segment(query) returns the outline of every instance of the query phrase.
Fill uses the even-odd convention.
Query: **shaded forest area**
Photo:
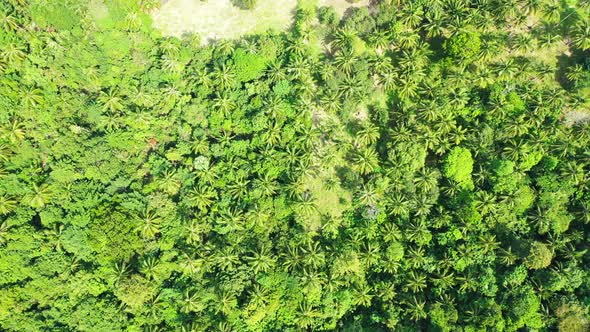
[[[590,139],[588,105],[590,86],[590,2],[583,0],[450,0],[380,1],[371,8],[352,8],[342,20],[333,9],[301,1],[293,28],[288,33],[266,33],[202,46],[200,36],[166,37],[152,27],[150,15],[159,1],[0,0],[0,330],[18,331],[588,331],[590,303]]]

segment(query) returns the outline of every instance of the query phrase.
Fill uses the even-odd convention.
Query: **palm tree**
[[[305,77],[309,76],[310,64],[307,58],[300,56],[293,57],[288,66],[287,71],[293,79],[302,79]]]
[[[375,206],[378,202],[379,197],[378,196],[376,192],[374,187],[370,185],[363,184],[361,188],[356,195],[359,202],[361,206]]]
[[[3,245],[7,243],[8,239],[8,233],[10,226],[8,225],[8,221],[4,220],[0,225],[0,245]]]
[[[420,44],[421,36],[412,29],[406,29],[399,32],[396,37],[394,42],[396,46],[400,49],[409,49],[416,48]]]
[[[518,259],[518,256],[512,251],[511,247],[508,247],[508,249],[500,248],[498,256],[498,258],[501,264],[508,266],[515,264]]]
[[[194,220],[184,227],[186,236],[186,240],[187,244],[197,244],[201,242],[204,234],[211,226],[207,223],[201,222]]]
[[[440,291],[444,292],[445,291],[452,288],[456,283],[454,275],[452,272],[444,271],[446,272],[441,273],[436,277],[432,278],[433,283],[436,288],[437,292]]]
[[[535,47],[536,45],[535,40],[530,34],[526,33],[522,33],[518,35],[512,40],[512,46],[515,50],[523,52],[529,51]]]
[[[308,47],[303,40],[297,39],[298,40],[291,41],[291,43],[287,46],[286,50],[291,53],[296,57],[301,57],[305,56],[308,51]]]
[[[227,56],[233,53],[235,46],[234,42],[232,40],[226,39],[221,39],[216,43],[215,47],[215,51],[221,55],[222,56]]]
[[[572,39],[576,46],[582,50],[590,49],[590,20],[583,20],[577,23],[573,31]]]
[[[214,201],[217,197],[217,192],[211,188],[207,186],[202,185],[193,189],[190,193],[189,202],[192,206],[196,206],[200,210],[206,212],[208,208],[212,205]]]
[[[311,326],[318,317],[320,317],[320,313],[311,305],[306,302],[302,302],[304,303],[300,303],[299,307],[295,314],[296,317],[295,320],[296,323],[301,329],[306,330]]]
[[[258,283],[254,284],[252,289],[249,293],[250,297],[250,303],[252,303],[256,305],[257,306],[264,306],[269,300],[269,292],[267,288],[263,285],[257,284]]]
[[[20,46],[14,43],[11,43],[7,45],[4,45],[3,50],[0,54],[1,58],[8,63],[17,63],[23,60],[26,56],[24,49]]]
[[[14,16],[7,14],[3,12],[4,13],[0,13],[0,27],[1,27],[6,31],[11,31],[9,30],[16,31],[19,27],[19,25],[17,20]]]
[[[223,271],[230,271],[234,270],[236,265],[240,263],[239,256],[235,253],[235,249],[231,247],[224,247],[223,249],[219,250],[215,253],[214,260],[215,264]]]
[[[32,207],[36,209],[40,209],[44,207],[51,198],[52,194],[52,191],[48,184],[43,184],[38,186],[34,183],[32,192],[29,196],[28,204]]]
[[[352,50],[344,49],[336,54],[334,62],[335,66],[349,76],[352,72],[352,70],[355,63],[358,62],[358,58],[354,56]]]
[[[5,195],[1,195],[3,196],[0,196],[0,215],[6,215],[12,211],[16,206],[16,201],[13,199]]]
[[[275,194],[278,189],[278,184],[274,177],[266,173],[261,177],[263,178],[258,178],[254,180],[253,187],[261,193],[262,197],[269,197]]]
[[[483,235],[480,235],[478,239],[478,244],[484,255],[486,255],[490,253],[491,252],[492,253],[498,248],[501,243],[497,241],[496,240],[496,236],[492,234],[491,235],[487,234]]]
[[[496,204],[496,197],[494,194],[484,191],[477,191],[475,201],[475,206],[482,216],[485,216],[490,213],[494,211]]]
[[[407,255],[405,263],[413,269],[418,269],[423,267],[429,262],[429,258],[425,254],[423,247],[419,246],[420,247],[412,247],[407,250]],[[421,242],[423,243],[427,241]]]
[[[148,279],[156,279],[157,273],[157,269],[159,264],[159,260],[155,257],[153,256],[149,256],[141,260],[141,265],[140,272],[145,275]]]
[[[546,23],[543,26],[540,37],[539,36],[540,45],[541,47],[545,47],[546,48],[551,46],[561,39],[561,35],[557,32],[558,30],[556,24]]]
[[[283,259],[282,265],[285,271],[294,271],[299,270],[302,266],[302,260],[299,248],[295,246],[287,245],[287,249],[283,251],[281,255]]]
[[[235,75],[231,66],[227,66],[223,64],[220,66],[215,68],[212,73],[212,77],[215,85],[219,87],[218,91],[227,89],[235,84]]]
[[[359,149],[353,156],[352,159],[353,166],[360,174],[365,175],[373,172],[377,169],[379,165],[378,156],[375,150],[369,147]]]
[[[366,284],[362,284],[360,287],[354,288],[354,290],[352,296],[354,304],[358,306],[369,307],[371,306],[371,301],[373,297],[371,293],[371,287]]]
[[[363,128],[356,133],[356,138],[358,142],[365,146],[370,145],[376,143],[380,136],[379,128],[378,127],[371,124],[366,124]]]
[[[407,216],[410,211],[410,203],[406,196],[400,193],[396,192],[388,198],[388,209],[391,214],[397,216]]]
[[[111,282],[115,285],[116,285],[129,274],[130,270],[130,265],[126,262],[123,261],[119,263],[115,263],[111,271]]]
[[[151,239],[155,238],[160,231],[160,224],[162,219],[158,216],[157,216],[155,212],[148,209],[146,209],[136,217],[140,223],[137,229],[145,239]]]
[[[385,30],[378,30],[374,32],[369,36],[369,38],[370,44],[375,48],[377,53],[380,54],[384,51],[383,50],[389,46],[390,40],[389,32]]]
[[[567,71],[566,76],[569,81],[575,83],[583,77],[585,72],[583,66],[579,64],[574,64],[574,65],[567,68]]]
[[[189,291],[191,290],[186,290],[183,297],[181,304],[181,311],[185,313],[198,312],[202,311],[205,307],[201,302],[200,299],[199,294]]]
[[[444,27],[444,23],[442,15],[440,11],[429,11],[426,15],[426,22],[423,26],[427,33],[426,36],[430,38],[438,37],[443,35],[445,31]]]
[[[384,241],[389,242],[395,242],[399,241],[402,237],[402,235],[401,231],[397,225],[395,223],[389,222],[390,223],[385,223],[381,228],[382,237]]]
[[[401,21],[402,23],[407,25],[409,28],[413,28],[422,22],[424,13],[423,7],[419,4],[412,2],[408,2],[404,7],[401,13],[400,13],[402,18]]]
[[[281,62],[277,60],[275,60],[269,64],[266,73],[267,79],[272,83],[276,83],[287,78],[287,76],[284,70],[283,66]]]
[[[175,195],[179,192],[181,185],[174,170],[167,170],[162,178],[157,180],[158,186],[159,189],[170,195]]]
[[[432,208],[433,204],[429,195],[426,195],[422,194],[417,197],[413,202],[413,209],[415,210],[415,214],[414,215],[418,217],[421,216],[425,217],[426,216],[430,213],[430,209]]]
[[[319,246],[319,242],[308,242],[306,247],[301,248],[301,253],[304,255],[302,260],[305,265],[313,267],[315,269],[322,267],[325,263],[325,255]]]
[[[427,317],[427,312],[426,314],[425,306],[426,302],[424,301],[418,301],[416,297],[413,297],[413,300],[410,302],[406,302],[406,307],[403,311],[410,316],[408,317],[414,321],[418,321]]]
[[[99,96],[97,100],[103,107],[103,111],[108,111],[112,113],[116,113],[124,109],[122,102],[122,98],[118,96],[117,92],[113,89],[111,89],[107,92],[101,91]]]
[[[413,293],[418,293],[425,289],[427,285],[426,280],[426,276],[423,275],[418,273],[418,274],[413,271],[411,271],[407,277],[406,283],[404,287],[405,292],[406,291],[410,290],[409,291]]]
[[[457,280],[461,283],[459,289],[459,291],[463,293],[467,291],[470,291],[475,292],[477,289],[478,284],[477,282],[477,278],[473,277],[471,273],[467,272],[462,276],[457,278]]]
[[[41,89],[33,87],[27,87],[20,92],[20,96],[22,105],[26,108],[32,108],[38,105],[43,103],[43,92]]]
[[[426,167],[418,171],[417,175],[414,179],[414,183],[418,188],[424,192],[429,192],[437,188],[438,184],[438,180],[440,177],[440,172],[435,169],[430,169]]]
[[[411,98],[412,99],[418,96],[417,90],[418,86],[417,82],[410,78],[398,78],[399,85],[397,90],[399,98],[406,102],[412,102]]]
[[[222,112],[222,113],[225,117],[229,117],[230,111],[234,109],[236,105],[232,98],[225,93],[222,93],[218,95],[213,99],[213,106],[217,109]]]
[[[329,46],[334,49],[339,49],[341,50],[350,48],[357,34],[354,30],[350,29],[342,28],[344,29],[339,29],[334,33],[333,38]]]
[[[262,272],[266,272],[270,270],[275,264],[275,259],[272,257],[269,246],[262,245],[258,250],[253,251],[251,256],[246,256],[245,258],[252,268],[255,274]]]
[[[180,50],[180,47],[176,39],[172,38],[163,38],[161,41],[160,48],[163,52],[164,54],[171,55],[177,55]]]
[[[222,313],[228,316],[232,312],[237,305],[238,304],[237,300],[235,296],[232,292],[225,290],[220,290],[215,293],[213,300],[213,304],[215,308],[215,314]]]
[[[228,207],[223,207],[219,213],[219,217],[215,220],[218,227],[215,228],[216,232],[220,234],[226,234],[230,232],[236,231],[240,231],[244,229],[244,216],[241,210],[226,208]]]

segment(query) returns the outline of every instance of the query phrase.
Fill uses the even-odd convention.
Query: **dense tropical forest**
[[[582,332],[590,330],[590,0],[373,0],[369,7],[350,8],[341,18],[332,7],[317,7],[313,0],[300,1],[291,30],[244,36],[236,40],[203,40],[195,34],[169,38],[153,27],[151,15],[160,4],[153,0],[0,0],[0,331],[557,331]],[[235,2],[245,8],[265,5],[252,0]]]

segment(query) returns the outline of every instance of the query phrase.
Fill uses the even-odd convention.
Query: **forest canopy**
[[[4,0],[0,2],[0,331],[553,331],[582,332],[590,330],[590,2],[583,0],[426,0],[372,1],[369,7],[350,7],[343,15],[312,0],[299,1],[291,30],[250,35],[236,39],[204,40],[194,33],[169,38],[151,25],[160,0]],[[245,8],[264,6],[264,1],[235,1]]]

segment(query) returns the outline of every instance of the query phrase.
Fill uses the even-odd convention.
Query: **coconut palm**
[[[590,49],[590,20],[583,20],[578,22],[574,28],[573,33],[572,40],[575,44],[579,49],[584,50]]]
[[[5,45],[3,46],[3,50],[1,51],[0,56],[3,60],[10,64],[11,63],[19,62],[26,58],[26,54],[23,47],[14,43],[9,43],[11,44]]]
[[[40,89],[32,86],[24,89],[20,92],[20,96],[22,105],[26,108],[32,108],[37,106],[43,103],[43,91]]]
[[[415,297],[413,297],[411,301],[406,302],[406,305],[404,309],[404,312],[408,315],[410,319],[414,321],[418,321],[427,317],[427,312],[426,314],[425,306],[426,302],[424,301],[420,301]]]
[[[39,186],[33,183],[32,193],[28,197],[28,204],[32,207],[36,209],[40,209],[44,207],[52,197],[52,190],[48,184],[43,184]]]
[[[15,200],[11,198],[6,195],[2,195],[1,197],[0,195],[0,215],[6,215],[13,211],[16,206],[16,200]]]
[[[373,148],[369,147],[361,148],[353,154],[352,161],[352,165],[354,169],[358,172],[363,175],[369,174],[373,172],[379,167],[379,163],[378,156],[376,152]]]
[[[0,245],[4,245],[6,244],[8,240],[8,236],[9,228],[8,221],[3,221],[0,225]]]
[[[232,67],[224,64],[215,68],[212,73],[212,77],[214,84],[219,88],[216,90],[221,91],[227,89],[231,87],[235,84],[235,75]]]
[[[256,275],[261,272],[266,272],[270,270],[275,264],[275,259],[273,258],[269,247],[264,245],[252,252],[250,256],[246,256],[245,259],[251,267]]]
[[[358,62],[358,58],[353,54],[352,50],[345,49],[337,53],[335,57],[334,62],[335,66],[346,74],[349,75],[352,73],[353,67],[356,62]]]
[[[151,239],[155,238],[158,233],[160,233],[160,224],[162,220],[159,216],[155,213],[157,212],[146,209],[139,214],[138,213],[137,219],[139,223],[137,230],[139,231],[143,238],[147,239]]]
[[[3,12],[1,13],[0,14],[0,27],[2,27],[5,31],[9,31],[10,30],[15,31],[19,28],[19,24],[17,18],[16,18],[12,15]]]
[[[195,206],[200,210],[206,212],[208,208],[212,205],[214,201],[217,197],[216,191],[209,187],[204,185],[200,185],[190,191],[189,202],[191,206]]]

